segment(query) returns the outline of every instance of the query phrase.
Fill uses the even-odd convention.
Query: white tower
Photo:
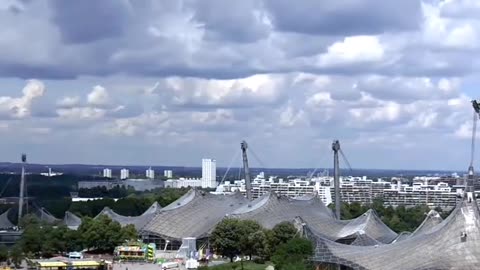
[[[171,178],[173,177],[173,171],[171,170],[164,170],[164,177]]]
[[[146,178],[149,179],[154,179],[155,177],[155,171],[151,169],[151,166],[150,168],[146,170]]]
[[[216,161],[213,159],[202,159],[202,188],[215,188],[217,183],[216,182]]]
[[[105,168],[103,171],[103,177],[108,178],[112,178],[112,173],[111,169]]]
[[[120,179],[123,179],[121,180],[129,178],[129,170],[124,168],[124,170],[123,168],[120,172]]]

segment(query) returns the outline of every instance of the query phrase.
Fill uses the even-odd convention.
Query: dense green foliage
[[[96,187],[88,189],[86,189],[82,188],[78,190],[78,193],[79,197],[93,198],[97,197],[110,198],[122,198],[135,193],[135,190],[132,188],[128,188],[128,189],[124,186],[116,186],[109,190],[105,187]]]
[[[102,216],[97,219],[85,218],[78,230],[69,230],[66,226],[62,225],[55,227],[39,222],[38,220],[27,215],[22,221],[24,225],[24,232],[20,241],[19,245],[23,253],[31,255],[28,257],[50,257],[54,255],[72,251],[77,251],[85,249],[94,250],[104,252],[111,252],[117,246],[127,240],[137,239],[137,233],[133,225],[129,225],[122,228],[118,222],[112,221],[108,216]]]
[[[3,246],[0,246],[0,263],[5,263],[9,265],[13,264],[16,268],[20,268],[20,265],[23,259],[24,258],[23,253],[19,245],[16,245],[9,249],[5,246],[1,245]]]
[[[225,219],[217,225],[211,235],[210,239],[210,243],[217,254],[227,257],[232,261],[237,256],[243,257],[248,256],[251,260],[253,256],[258,261],[265,261],[276,255],[280,247],[283,247],[293,239],[297,239],[297,230],[292,224],[287,222],[279,224],[271,230],[264,229],[257,222],[248,220],[229,219]],[[304,258],[310,256],[310,253],[301,254],[305,256],[300,256],[301,251],[310,251],[302,246],[298,247],[294,246],[299,255],[298,259],[295,263],[304,264]],[[293,242],[293,244],[304,243],[300,241]],[[310,243],[308,240],[302,240]]]
[[[159,189],[151,192],[139,194],[131,194],[127,197],[119,199],[115,202],[113,199],[109,198],[84,202],[75,202],[70,204],[69,211],[81,216],[95,217],[103,208],[107,206],[119,214],[129,216],[136,216],[140,215],[151,206],[154,202],[158,202],[163,207],[171,203],[179,198],[189,190],[182,188],[180,189],[166,188],[164,189]],[[52,214],[57,212],[47,208]],[[63,214],[59,216],[60,218]]]
[[[26,188],[26,195],[40,199],[47,199],[70,196],[70,192],[76,191],[78,181],[83,180],[90,180],[95,178],[87,176],[65,175],[56,176],[52,177],[48,177],[40,175],[27,175]],[[0,196],[5,197],[17,197],[19,193],[20,179],[20,175],[0,174],[0,190],[4,192]]]
[[[295,270],[312,269],[309,259],[313,254],[314,249],[312,243],[308,240],[304,238],[293,238],[287,242],[278,246],[273,256],[272,257],[272,261],[275,265],[275,269],[282,270]]]
[[[237,219],[225,219],[217,225],[212,233],[210,237],[210,242],[214,249],[217,253],[227,257],[233,262],[234,257],[241,253],[240,247],[240,243],[243,239],[242,230],[243,222]]]
[[[421,223],[425,219],[426,215],[430,210],[426,205],[420,205],[410,208],[408,208],[401,206],[394,208],[390,206],[389,207],[385,207],[382,200],[377,199],[370,205],[362,205],[358,203],[342,204],[342,219],[346,220],[355,218],[361,215],[370,209],[375,210],[378,215],[386,225],[398,233],[406,231],[414,231]],[[443,217],[447,216],[449,212],[444,212],[439,208],[436,209]],[[334,206],[332,203],[331,207],[333,210]]]

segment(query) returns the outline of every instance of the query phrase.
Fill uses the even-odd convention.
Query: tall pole
[[[480,113],[480,105],[477,100],[472,100],[472,105],[474,110],[473,115],[473,120],[471,148],[471,154],[470,165],[468,169],[467,182],[466,180],[465,186],[465,190],[468,192],[474,192],[475,178],[474,163],[475,147],[476,135],[477,123]]]
[[[25,166],[27,161],[27,157],[26,154],[22,154],[21,158],[22,164],[21,178],[20,185],[19,204],[18,218],[18,222],[20,222],[21,219],[23,214],[24,194],[25,180]]]
[[[251,184],[250,173],[248,163],[247,150],[248,146],[246,142],[244,141],[241,142],[241,147],[243,158],[243,162],[245,177],[246,192],[247,198],[248,200],[252,200],[251,188]]]
[[[339,158],[340,144],[338,140],[335,140],[332,145],[332,149],[334,152],[334,178],[335,200],[335,211],[336,217],[337,219],[341,219],[341,203],[340,182],[340,175]]]

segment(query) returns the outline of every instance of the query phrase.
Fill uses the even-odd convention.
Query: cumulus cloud
[[[109,101],[110,103],[110,98],[109,94],[105,88],[99,85],[93,87],[93,90],[89,93],[87,97],[87,101],[89,105],[100,106],[108,105]]]
[[[172,77],[161,81],[158,92],[159,93],[170,100],[173,105],[188,107],[249,107],[253,105],[272,105],[280,100],[285,92],[283,81],[285,77],[272,74],[263,74],[232,80],[201,79],[193,78]]]
[[[30,116],[31,110],[32,105],[35,100],[43,96],[45,92],[45,86],[42,81],[34,80],[30,80],[23,89],[22,92],[23,95],[20,97],[0,96],[0,112],[4,117],[19,118],[25,118]]]
[[[337,42],[328,47],[327,52],[319,57],[319,66],[334,66],[338,65],[362,63],[367,64],[370,62],[377,62],[383,59],[384,53],[384,49],[376,36],[353,36],[351,37],[346,37],[343,41]]]
[[[69,96],[65,97],[63,97],[63,98],[57,101],[57,105],[61,106],[62,107],[74,107],[78,105],[79,105],[80,101],[80,97],[76,96],[71,97]]]

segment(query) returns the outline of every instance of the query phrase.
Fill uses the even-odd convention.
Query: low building
[[[164,186],[164,181],[160,180],[148,179],[126,179],[122,181],[121,180],[121,185],[127,188],[131,187],[132,188],[137,191],[145,191],[157,189],[165,187]]]
[[[165,187],[168,188],[184,188],[193,187],[191,188],[198,187],[202,187],[202,181],[201,179],[191,178],[180,178],[178,179],[170,179],[165,181]]]
[[[92,181],[78,181],[78,189],[88,189],[100,187],[104,187],[109,190],[115,187],[126,187],[126,188],[130,187],[138,191],[144,191],[156,189],[164,187],[164,181],[151,179],[126,179],[122,180],[118,180],[110,181],[106,180]]]

